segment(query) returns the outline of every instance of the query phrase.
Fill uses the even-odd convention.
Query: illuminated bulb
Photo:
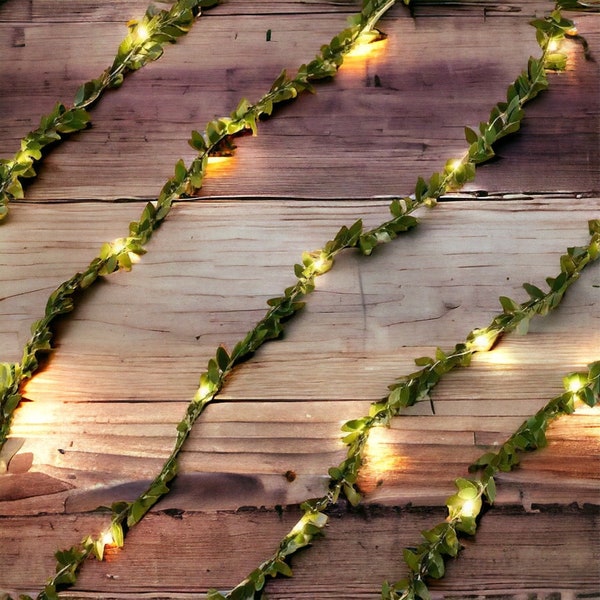
[[[547,48],[548,52],[553,53],[557,51],[559,47],[559,41],[556,39],[551,39],[548,44]]]
[[[461,508],[460,512],[461,516],[466,517],[471,517],[475,516],[476,510],[476,502],[470,499],[465,501]]]
[[[147,40],[150,36],[150,33],[147,27],[142,23],[141,23],[137,25],[135,32],[137,38],[139,42],[143,42]]]
[[[351,50],[345,55],[350,58],[362,58],[371,55],[376,55],[382,48],[382,43],[379,42],[385,42],[386,36],[377,30],[370,30],[372,31],[365,32],[358,37]]]
[[[567,391],[574,393],[578,392],[585,386],[585,382],[584,378],[579,376],[579,374],[574,374],[567,379],[566,386]]]
[[[202,383],[197,392],[196,397],[199,400],[206,398],[213,391],[213,387],[208,383],[204,382],[205,383]]]
[[[114,545],[114,539],[110,530],[108,530],[102,534],[101,541],[104,546],[110,546]]]
[[[578,35],[578,31],[576,27],[574,27],[564,32],[567,34],[565,35],[571,36],[573,37]]]
[[[221,156],[209,156],[207,161],[207,165],[211,172],[212,176],[225,172],[230,168],[233,163],[233,156],[219,155]]]
[[[226,162],[231,158],[227,156],[209,156],[208,159],[208,163],[209,165],[222,164]]]
[[[455,171],[460,168],[462,164],[462,160],[460,159],[456,159],[452,161],[451,161],[449,165],[451,171]]]
[[[313,266],[314,270],[320,273],[326,266],[327,264],[327,260],[322,256],[320,256],[313,264]]]
[[[118,254],[122,253],[125,248],[127,243],[126,238],[120,238],[111,242],[111,246],[113,254]]]
[[[473,332],[474,336],[470,343],[471,349],[478,352],[485,352],[491,349],[495,340],[496,336],[484,330],[477,330]]]

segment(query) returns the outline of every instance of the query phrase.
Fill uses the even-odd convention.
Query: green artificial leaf
[[[539,288],[529,283],[523,283],[523,288],[525,289],[532,299],[542,299],[545,297],[545,293]]]
[[[444,560],[442,556],[439,552],[431,551],[428,558],[427,570],[427,574],[431,577],[435,579],[439,579],[443,577],[445,573],[445,565]]]
[[[420,557],[415,554],[411,549],[405,548],[403,551],[403,557],[405,562],[411,571],[417,574],[420,570]]]
[[[464,130],[466,140],[469,144],[473,144],[477,142],[479,138],[478,134],[472,129],[468,127],[465,127]]]
[[[504,296],[500,296],[499,300],[504,312],[507,314],[513,314],[521,310],[521,305],[509,298]]]

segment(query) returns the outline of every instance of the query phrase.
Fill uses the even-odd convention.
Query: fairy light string
[[[19,151],[10,159],[0,159],[0,224],[9,214],[8,202],[25,197],[22,180],[36,177],[34,164],[42,160],[45,148],[63,140],[66,135],[86,128],[92,120],[86,109],[98,101],[106,90],[120,88],[126,75],[141,68],[150,62],[158,60],[163,54],[165,43],[174,43],[189,31],[202,10],[216,5],[219,0],[176,0],[169,10],[160,10],[149,4],[142,20],[132,19],[127,24],[129,32],[120,44],[112,65],[103,71],[99,77],[86,82],[76,92],[72,106],[68,108],[59,101],[50,113],[42,117],[38,128],[30,132],[21,140]]]
[[[432,528],[422,532],[423,541],[415,548],[404,548],[403,557],[409,571],[408,576],[392,584],[385,582],[382,586],[382,600],[430,600],[431,596],[427,584],[428,579],[439,579],[444,576],[446,560],[457,556],[461,548],[459,539],[462,534],[475,535],[483,505],[493,505],[496,495],[496,477],[499,472],[510,472],[520,464],[520,455],[525,452],[532,452],[547,445],[546,432],[551,423],[562,416],[572,414],[579,402],[593,408],[600,402],[600,360],[589,364],[585,372],[570,373],[563,380],[565,391],[554,398],[527,420],[502,444],[498,451],[485,453],[470,466],[469,471],[482,472],[478,478],[470,479],[460,477],[455,480],[456,493],[446,499],[447,519]]]
[[[147,202],[138,221],[130,222],[129,235],[104,244],[98,256],[92,260],[85,270],[76,274],[56,288],[47,301],[44,316],[31,325],[31,338],[26,342],[20,363],[0,363],[0,449],[9,435],[13,412],[21,401],[21,385],[36,372],[39,366],[39,355],[50,352],[53,334],[51,326],[58,316],[72,312],[79,296],[101,276],[106,276],[120,270],[130,270],[135,258],[145,253],[145,246],[154,232],[167,217],[176,199],[192,197],[201,189],[210,157],[234,153],[233,138],[246,130],[257,135],[257,124],[261,116],[270,116],[276,104],[296,99],[301,92],[314,90],[312,82],[335,76],[346,55],[364,35],[371,30],[379,18],[395,4],[396,0],[369,0],[364,3],[362,11],[350,19],[351,25],[332,38],[329,44],[322,46],[319,54],[310,62],[301,66],[294,78],[289,78],[284,70],[274,81],[269,91],[255,105],[243,99],[229,117],[217,118],[208,123],[204,132],[193,131],[189,143],[199,154],[187,168],[181,159],[175,166],[174,174],[163,186],[156,202]]]
[[[360,221],[349,228],[343,227],[334,240],[322,252],[305,254],[302,265],[296,265],[295,271],[299,278],[298,289],[288,288],[284,297],[270,301],[270,313],[275,316],[273,322],[280,327],[283,319],[288,318],[299,309],[298,298],[312,291],[315,277],[331,268],[335,254],[344,247],[358,247],[367,255],[380,243],[386,243],[400,232],[415,226],[417,221],[407,215],[420,205],[433,206],[437,198],[448,189],[455,189],[474,176],[474,166],[493,155],[492,145],[495,140],[516,130],[522,117],[520,107],[547,86],[544,69],[539,67],[540,62],[530,58],[528,69],[509,89],[509,101],[498,105],[497,115],[492,112],[491,127],[480,126],[480,134],[466,134],[471,145],[468,154],[458,163],[450,160],[442,173],[436,174],[427,182],[419,178],[413,198],[396,199],[391,205],[392,219],[380,227],[363,234]],[[243,360],[265,341],[279,336],[281,329],[270,329],[265,318],[259,324],[234,350],[230,356],[224,348],[219,348],[215,357],[209,361],[208,371],[201,376],[200,387],[184,418],[179,425],[176,446],[161,473],[143,496],[133,503],[118,503],[113,506],[114,517],[109,530],[96,539],[88,537],[79,549],[75,548],[57,553],[57,573],[37,598],[56,598],[57,586],[75,583],[77,570],[85,558],[93,554],[101,558],[106,544],[111,540],[118,546],[123,544],[124,528],[134,526],[158,499],[168,492],[168,483],[176,474],[176,457],[197,417],[218,392],[234,365]],[[127,239],[119,241],[119,252],[115,254],[104,248],[105,256],[96,260],[113,260],[107,265],[115,269],[131,267],[127,263],[121,264],[118,257],[125,253],[140,254],[142,249],[131,250]],[[322,518],[317,514],[314,519],[308,517],[296,533],[306,534],[320,529]],[[219,144],[226,136],[229,128],[226,120],[225,127],[214,125],[226,134],[213,144],[207,129],[208,141],[211,145],[207,154],[218,149]],[[178,162],[175,179],[185,180]],[[98,277],[88,273],[88,285]],[[186,187],[195,183],[190,180],[185,183]],[[166,213],[157,217],[161,220],[166,217]],[[287,570],[279,564],[276,569]],[[201,171],[203,177],[205,164]],[[518,95],[519,101],[513,102]],[[282,82],[286,81],[284,73]]]
[[[545,316],[558,307],[568,288],[578,280],[582,270],[600,257],[600,219],[588,223],[591,236],[588,246],[569,248],[560,260],[561,270],[557,277],[547,279],[549,290],[545,293],[528,282],[523,286],[531,298],[520,304],[503,296],[500,300],[503,310],[485,328],[472,330],[464,340],[447,353],[437,348],[435,358],[424,357],[414,360],[420,370],[403,377],[390,386],[391,393],[383,400],[372,404],[368,416],[344,422],[342,442],[348,447],[346,458],[337,466],[330,468],[328,490],[324,496],[301,503],[302,516],[287,535],[281,540],[275,553],[229,592],[209,591],[207,600],[251,600],[266,584],[266,577],[292,576],[288,561],[293,554],[312,543],[329,521],[325,510],[337,503],[341,494],[354,506],[360,502],[361,494],[356,486],[359,471],[364,463],[368,438],[374,427],[389,427],[393,417],[401,416],[403,410],[419,402],[429,400],[431,392],[443,376],[457,367],[468,367],[475,353],[489,351],[506,334],[513,332],[524,334],[528,331],[522,325],[537,316]],[[494,469],[506,470],[509,463],[514,466],[519,462],[514,450],[530,450],[542,445],[544,439],[540,429],[548,426],[551,417],[541,417],[539,412],[518,429],[504,446],[499,459],[487,453],[475,463],[478,468],[487,468],[481,486],[463,479],[457,479],[458,494],[448,500],[451,518],[448,523],[433,529],[429,537],[437,546],[421,550],[416,556],[425,564],[413,572],[442,577],[443,571],[439,548],[457,549],[453,556],[458,553],[456,530],[470,533],[481,508],[481,496],[485,493],[493,503]],[[565,379],[569,408],[573,399],[580,397],[590,406],[595,406],[600,386],[600,362],[589,375],[573,374]],[[393,593],[403,582],[383,585],[383,599],[397,600]],[[558,410],[565,402],[561,399],[551,403],[544,414],[558,416]],[[426,596],[400,596],[404,600],[427,600]],[[408,551],[409,567],[414,564],[413,552]],[[416,589],[421,589],[421,583],[415,583]]]

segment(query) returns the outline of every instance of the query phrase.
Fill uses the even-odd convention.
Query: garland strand
[[[476,535],[477,519],[481,512],[485,501],[490,506],[494,503],[496,494],[496,483],[494,479],[498,472],[509,472],[519,465],[521,452],[530,452],[547,445],[546,432],[551,423],[562,416],[574,413],[576,402],[582,402],[593,408],[600,400],[600,360],[590,364],[587,371],[572,373],[563,378],[565,392],[554,398],[534,415],[526,420],[502,445],[498,451],[485,453],[470,466],[469,471],[483,471],[482,475],[476,479],[456,478],[455,483],[457,491],[445,501],[449,516],[445,521],[422,533],[424,541],[416,548],[405,548],[402,555],[410,571],[409,576],[393,584],[384,581],[382,588],[382,600],[432,600],[426,584],[426,578],[439,579],[444,576],[446,557],[456,557],[461,549],[459,538],[460,534]]]
[[[591,239],[587,246],[570,248],[560,261],[561,270],[558,276],[547,280],[550,289],[546,292],[526,282],[523,286],[531,297],[520,305],[506,297],[499,298],[504,312],[496,316],[487,327],[470,332],[465,341],[456,345],[453,350],[447,353],[438,348],[434,358],[424,357],[414,360],[421,369],[404,377],[390,386],[391,393],[384,400],[372,404],[369,415],[345,422],[342,427],[344,434],[342,442],[348,446],[347,457],[337,466],[329,469],[329,481],[327,494],[319,498],[308,500],[301,504],[303,515],[286,536],[281,540],[275,553],[247,576],[241,583],[224,595],[214,589],[209,591],[207,600],[253,600],[256,593],[265,587],[265,577],[292,576],[292,571],[287,561],[295,552],[309,545],[327,524],[328,518],[324,511],[337,502],[341,493],[355,507],[362,497],[356,487],[358,472],[364,462],[366,443],[373,427],[389,427],[393,417],[401,415],[402,410],[418,402],[430,399],[430,393],[444,375],[457,367],[468,367],[474,353],[490,350],[503,335],[514,332],[525,334],[528,328],[522,326],[536,316],[545,316],[559,305],[567,289],[577,281],[582,270],[600,256],[600,220],[589,221]],[[539,442],[543,439],[539,429],[547,427],[548,419],[536,416],[528,421],[526,433],[522,427],[511,437],[518,439],[520,445],[505,444],[506,453],[513,447],[512,461],[518,460],[514,455],[514,449],[524,449],[521,437]],[[407,554],[411,561],[410,566],[415,573],[441,577],[444,571],[439,566],[438,546],[433,550],[424,550],[417,555],[423,562],[419,570],[413,568],[413,554]],[[593,385],[579,377],[577,391],[590,406],[594,406]],[[474,527],[476,512],[469,521],[464,507],[452,526],[468,533],[474,533],[466,527]],[[491,464],[506,471],[507,459],[492,459],[489,454],[476,461],[478,468]],[[389,594],[405,583],[400,582],[391,586],[385,584],[383,597],[387,600],[401,598]],[[493,496],[493,473],[486,470],[486,494]],[[402,596],[402,600],[429,600],[424,596]],[[594,378],[596,388],[600,385],[600,363]],[[467,486],[461,478],[459,493]],[[442,539],[448,530],[440,527]],[[455,548],[454,542],[447,548]]]
[[[233,137],[247,130],[257,133],[257,122],[261,116],[270,116],[276,104],[294,99],[304,90],[313,91],[312,81],[335,76],[345,56],[363,35],[369,36],[379,18],[395,4],[396,0],[366,0],[362,12],[350,18],[352,24],[331,40],[311,62],[300,67],[295,77],[290,79],[284,70],[275,80],[269,92],[253,105],[243,98],[231,116],[210,121],[202,134],[193,130],[189,144],[200,153],[187,169],[182,160],[176,162],[174,175],[164,184],[156,203],[147,202],[139,220],[130,223],[128,236],[103,245],[98,256],[92,260],[85,271],[76,274],[56,288],[47,301],[44,317],[31,324],[31,338],[25,343],[21,363],[0,363],[0,450],[8,437],[13,414],[21,400],[20,387],[38,370],[38,355],[52,351],[52,324],[58,316],[72,312],[78,295],[93,284],[98,277],[109,275],[119,270],[131,270],[132,258],[146,253],[144,246],[169,214],[175,200],[195,194],[202,186],[210,156],[233,153]]]
[[[369,254],[376,245],[393,239],[399,231],[403,231],[415,225],[417,221],[404,221],[398,230],[398,220],[420,204],[431,206],[435,204],[435,199],[450,187],[453,180],[457,188],[474,175],[474,165],[487,159],[494,154],[490,145],[497,139],[517,130],[523,114],[519,107],[547,86],[543,69],[535,69],[540,64],[531,58],[527,74],[523,74],[509,90],[508,102],[499,104],[492,113],[488,128],[480,126],[480,135],[470,130],[466,131],[468,140],[471,144],[468,154],[458,163],[454,161],[448,164],[442,174],[437,174],[427,183],[420,179],[417,185],[414,202],[409,198],[394,201],[391,208],[394,219],[386,224],[364,235],[360,235],[362,228],[359,221],[350,229],[344,228],[340,230],[352,243],[347,248],[357,244],[365,254]],[[165,466],[168,472],[172,471],[172,476],[166,481],[160,477],[154,482],[160,484],[149,490],[156,494],[145,494],[145,501],[141,502],[137,501],[130,505],[123,503],[114,506],[115,517],[111,526],[114,543],[122,546],[124,513],[127,513],[127,527],[135,524],[160,497],[169,490],[166,484],[174,476],[176,468],[175,453]],[[101,559],[105,543],[100,540],[94,541],[88,538],[83,543],[84,549],[78,553],[76,549],[57,553],[58,562],[64,566],[58,570],[56,575],[39,598],[56,598],[56,585],[73,583],[78,566],[92,551]],[[216,359],[210,359],[208,372],[202,376],[200,386],[194,401],[196,404],[199,400],[210,396],[209,402],[219,390],[215,388],[215,374],[218,374],[221,384],[235,362],[239,362],[243,359],[240,348],[237,357],[235,351],[230,358],[224,348],[218,348]],[[304,256],[303,265],[296,265],[296,273],[299,278],[308,280],[328,270],[332,264],[333,254],[336,248],[328,246],[324,262],[322,254],[318,257],[311,255]],[[266,338],[279,336],[280,331],[270,332],[259,327],[263,320],[255,330],[257,334],[246,338],[249,353],[253,352],[252,346],[258,347]],[[128,249],[126,244],[118,250],[111,266],[115,270],[120,267],[130,268],[131,265],[124,256],[121,263],[117,257],[129,252],[140,253],[141,248]],[[279,308],[286,302],[293,309],[286,315],[279,315],[279,324],[283,317],[292,315],[299,307],[295,302],[287,302],[293,296],[289,291],[293,288],[288,288],[284,301],[279,304],[271,300],[270,305]],[[195,419],[189,422],[190,410],[178,428],[179,434],[175,452],[178,452],[185,438],[179,443],[184,428],[191,427]],[[231,121],[218,120],[213,122],[217,129],[225,122],[226,135],[231,135],[229,125],[238,115],[233,112]],[[212,148],[205,144],[205,149],[214,152],[221,141],[226,140],[225,135],[215,144],[207,128],[207,136]],[[300,294],[312,292],[312,283],[299,289]],[[323,47],[321,56],[311,63],[324,58],[326,47]],[[394,2],[388,2],[377,18]],[[280,83],[286,83],[285,74],[281,74]],[[327,73],[313,78],[317,79],[333,74]],[[96,279],[97,275],[88,279],[88,285]],[[253,128],[251,124],[238,130],[248,128],[255,129],[255,120]],[[175,179],[178,179],[178,167],[183,166],[178,162]],[[334,241],[339,243],[342,236],[338,235]],[[523,83],[535,83],[531,86],[522,86]],[[332,71],[337,71],[342,60]],[[179,177],[181,183],[188,177]],[[132,509],[137,505],[137,515]],[[199,141],[192,139],[192,146]],[[190,177],[187,184],[194,184]],[[543,79],[539,75],[539,71],[544,75]],[[325,67],[323,59],[320,64]],[[270,114],[270,110],[263,113]],[[494,132],[486,136],[489,131]],[[302,270],[301,277],[298,270]],[[205,167],[203,164],[202,175]]]
[[[217,4],[219,0],[176,0],[169,10],[158,10],[153,5],[149,5],[142,20],[130,20],[127,25],[130,31],[120,44],[113,63],[97,78],[84,83],[76,92],[72,107],[68,108],[59,101],[50,113],[41,118],[39,127],[21,140],[20,149],[11,159],[0,160],[0,222],[9,214],[8,203],[12,200],[24,198],[22,179],[35,177],[34,163],[41,160],[44,148],[63,140],[62,136],[85,129],[90,123],[90,117],[86,109],[97,101],[106,90],[120,87],[127,73],[140,69],[148,63],[157,60],[162,56],[164,43],[175,43],[177,39],[188,32],[202,9],[209,8]]]
[[[174,447],[162,470],[145,492],[132,503],[118,502],[112,506],[113,516],[109,530],[97,539],[87,536],[79,547],[57,552],[57,572],[40,595],[40,599],[53,598],[58,586],[71,585],[76,581],[77,570],[91,554],[102,560],[107,538],[116,546],[123,546],[125,530],[137,524],[154,504],[169,492],[169,483],[177,474],[177,457],[195,422],[209,402],[217,395],[234,366],[250,357],[266,340],[279,338],[283,330],[283,321],[302,308],[301,297],[313,291],[315,278],[332,268],[335,254],[346,248],[357,247],[366,255],[370,254],[376,245],[387,242],[416,225],[417,220],[408,215],[421,205],[434,206],[437,198],[447,190],[458,188],[474,176],[475,166],[493,156],[492,144],[497,140],[517,130],[523,116],[522,105],[547,87],[543,55],[541,60],[530,59],[527,72],[521,74],[508,90],[508,102],[499,103],[492,111],[489,122],[480,124],[480,133],[466,133],[471,148],[461,160],[448,162],[443,172],[434,174],[427,183],[419,177],[415,190],[415,198],[395,199],[391,205],[392,219],[372,230],[362,233],[362,224],[360,220],[349,228],[343,226],[334,239],[327,243],[322,251],[304,254],[302,264],[295,265],[296,284],[286,289],[283,297],[274,298],[269,301],[270,308],[267,314],[245,338],[235,346],[230,356],[223,347],[218,347],[215,358],[209,360],[207,372],[201,375],[199,388],[177,428],[178,433]],[[344,492],[351,498],[353,489],[350,471],[342,471]],[[320,521],[321,517],[316,517],[317,522],[305,523],[311,531]],[[279,561],[275,561],[272,568],[286,570]],[[561,285],[557,284],[556,292],[562,298]],[[327,55],[327,47],[323,47],[321,58]],[[213,143],[212,150],[226,137]],[[278,78],[285,83],[285,73]]]

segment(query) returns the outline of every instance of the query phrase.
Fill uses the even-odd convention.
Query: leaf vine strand
[[[393,417],[401,416],[403,410],[421,401],[429,400],[431,392],[443,376],[455,368],[469,366],[473,355],[478,352],[488,351],[507,333],[515,332],[525,334],[528,328],[522,326],[536,316],[545,316],[559,305],[567,289],[578,280],[583,269],[600,257],[600,219],[588,222],[591,238],[587,246],[569,248],[560,260],[561,271],[557,277],[547,279],[549,289],[546,293],[529,283],[522,285],[531,298],[520,304],[506,297],[499,298],[504,311],[493,319],[487,327],[471,331],[466,339],[447,352],[437,348],[435,358],[427,357],[416,358],[415,362],[421,369],[403,377],[389,387],[390,393],[384,400],[372,404],[368,415],[345,422],[342,426],[342,441],[348,448],[346,457],[338,466],[330,468],[328,490],[324,496],[308,500],[301,504],[302,516],[286,536],[280,542],[274,554],[255,569],[241,582],[226,594],[211,589],[206,600],[253,600],[255,596],[266,584],[266,577],[291,576],[292,572],[287,560],[295,553],[310,544],[322,531],[328,522],[327,509],[337,503],[342,493],[352,505],[357,505],[362,497],[356,486],[359,471],[364,463],[368,438],[373,427],[389,427]],[[416,560],[413,553],[404,555],[410,560],[409,565],[414,573],[442,577],[443,571],[439,548],[457,549],[453,556],[459,551],[455,528],[472,534],[468,527],[474,527],[476,513],[470,521],[464,509],[450,525],[432,530],[431,539],[436,535],[437,544],[434,549],[418,550],[419,569],[413,569]],[[503,447],[505,451],[501,458],[496,459],[487,454],[476,462],[478,468],[486,467],[485,490],[492,496],[493,474],[489,464],[506,471],[509,459],[511,465],[517,464],[516,450],[533,449],[523,445],[534,440],[541,444],[542,439],[539,428],[548,426],[548,419],[537,416],[527,421],[529,429],[522,427],[512,436],[518,443],[507,442]],[[600,362],[589,381],[578,375],[569,377],[569,382],[578,381],[577,392],[590,407],[596,403],[600,382]],[[429,600],[424,596],[395,596],[391,593],[405,585],[403,581],[393,585],[383,584],[383,596],[384,600]],[[460,478],[459,494],[465,495],[470,487]],[[422,589],[421,583],[415,583],[416,589]],[[455,505],[457,501],[451,498],[449,504]]]
[[[378,244],[387,242],[416,225],[418,221],[408,214],[420,206],[434,206],[436,201],[446,190],[458,188],[474,176],[475,166],[493,156],[493,142],[517,130],[524,115],[521,107],[547,86],[543,54],[540,60],[530,59],[528,67],[509,88],[506,102],[499,103],[492,111],[488,122],[480,124],[479,132],[465,131],[470,150],[458,161],[449,161],[443,171],[435,174],[427,181],[418,178],[413,198],[395,199],[389,207],[393,218],[373,230],[363,232],[361,221],[340,229],[337,235],[319,251],[303,254],[302,263],[294,266],[297,283],[286,289],[283,296],[267,301],[270,307],[266,315],[229,354],[225,348],[219,347],[214,358],[209,360],[207,371],[201,375],[198,389],[177,429],[177,438],[173,449],[162,470],[144,493],[133,502],[118,502],[112,505],[113,516],[108,531],[115,546],[122,546],[126,530],[137,524],[157,501],[169,492],[169,484],[177,473],[177,457],[198,417],[219,392],[235,365],[249,358],[266,340],[279,338],[283,330],[283,323],[302,307],[302,297],[313,291],[315,278],[329,270],[337,253],[347,248],[358,247],[363,254],[369,255]],[[308,506],[311,512],[305,515],[286,544],[284,553],[264,565],[265,572],[259,571],[241,584],[240,591],[232,591],[231,598],[245,598],[251,587],[255,591],[264,585],[265,575],[288,574],[289,568],[283,559],[301,547],[306,546],[325,523],[318,503]],[[106,541],[104,534],[96,539],[90,536],[84,539],[79,548],[75,547],[57,553],[56,574],[37,598],[54,600],[57,588],[75,583],[78,569],[88,557],[102,558]],[[504,317],[496,324],[509,330],[519,324],[522,334],[526,329],[521,325],[535,314],[544,314],[546,304],[538,297],[524,309],[512,301],[505,308],[505,313],[514,312],[511,318]],[[360,461],[349,457],[329,475],[340,477],[340,488],[350,501],[358,501],[359,496],[354,486]],[[571,277],[560,276],[550,283],[551,289],[547,296],[553,308],[587,262],[576,252]],[[433,387],[433,379],[440,376],[434,369],[443,363],[448,370],[459,364],[466,364],[467,359],[449,354],[442,358],[439,350],[435,361],[427,363],[425,369],[434,374],[424,378],[425,385]],[[225,138],[228,124],[219,127],[224,137],[210,139],[208,132],[201,136],[205,143],[195,141],[209,152],[215,151]],[[361,431],[352,423],[344,440],[356,446],[357,457],[362,451]],[[397,411],[407,399],[396,387],[390,395]],[[538,288],[530,285],[527,290],[536,296]],[[411,398],[415,401],[426,397],[421,393]],[[219,592],[212,591],[214,600],[219,599]],[[283,84],[287,80],[283,73],[279,78]],[[321,58],[328,54],[323,46]],[[179,183],[186,179],[182,172]],[[389,420],[393,413],[386,409]],[[128,246],[119,240],[122,249]],[[384,423],[383,414],[377,417]]]
[[[21,363],[0,363],[0,450],[7,440],[14,411],[21,401],[20,386],[38,370],[40,355],[52,351],[52,325],[58,316],[73,311],[78,296],[95,282],[98,277],[109,275],[119,270],[131,270],[133,257],[146,253],[144,246],[166,218],[176,200],[190,197],[201,189],[210,156],[233,153],[233,137],[245,131],[257,132],[257,123],[261,116],[270,116],[276,104],[295,99],[303,91],[315,91],[311,82],[335,76],[346,55],[363,35],[371,32],[378,19],[395,4],[396,0],[365,0],[362,11],[349,19],[350,25],[320,49],[320,53],[310,62],[301,66],[294,78],[289,78],[284,70],[274,81],[269,91],[254,105],[243,99],[229,117],[214,119],[208,123],[203,133],[193,131],[189,143],[199,154],[187,168],[181,159],[176,163],[173,176],[164,184],[156,202],[147,202],[138,221],[130,222],[129,235],[103,245],[98,256],[91,261],[85,271],[77,273],[57,287],[48,299],[43,317],[31,325],[31,338],[25,343]]]
[[[112,65],[103,71],[99,77],[86,82],[76,92],[72,106],[68,108],[59,101],[49,114],[42,116],[39,127],[29,133],[21,140],[20,149],[11,159],[0,159],[0,223],[9,213],[8,205],[11,200],[22,199],[24,195],[22,180],[36,177],[34,164],[42,159],[44,149],[63,140],[65,135],[85,129],[90,123],[90,116],[86,109],[98,101],[106,90],[120,87],[126,75],[141,68],[150,62],[158,60],[163,54],[165,43],[174,43],[189,31],[200,11],[216,5],[219,0],[176,0],[169,10],[159,9],[150,4],[141,20],[130,20],[127,24],[129,31],[120,44]]]
[[[349,228],[343,227],[335,238],[321,252],[305,254],[301,265],[294,266],[299,283],[286,290],[284,297],[268,301],[271,308],[266,316],[230,354],[221,346],[200,379],[200,387],[179,426],[176,444],[162,471],[143,495],[132,503],[115,503],[110,530],[114,544],[121,547],[126,529],[136,524],[157,501],[169,491],[168,484],[176,474],[178,454],[194,423],[208,402],[212,400],[235,365],[249,357],[265,340],[280,337],[283,320],[293,315],[301,306],[299,299],[313,290],[315,277],[332,268],[334,256],[344,248],[357,247],[367,256],[380,243],[385,243],[418,223],[408,215],[421,205],[433,206],[438,197],[449,189],[455,189],[474,176],[475,166],[493,156],[492,145],[496,140],[517,130],[523,117],[521,106],[547,87],[544,68],[548,66],[545,50],[541,60],[530,59],[528,68],[509,89],[506,103],[499,103],[492,112],[489,122],[481,124],[479,134],[467,128],[466,137],[471,146],[462,160],[449,162],[442,173],[435,174],[427,182],[419,177],[413,198],[394,199],[390,208],[393,218],[374,230],[363,233],[360,220]],[[232,151],[227,145],[232,136],[248,128],[255,132],[257,118],[271,114],[273,104],[296,96],[298,92],[311,88],[310,81],[334,75],[350,45],[343,33],[332,40],[315,60],[301,68],[297,77],[290,81],[283,72],[269,92],[258,104],[253,106],[243,101],[230,118],[212,121],[203,134],[193,134],[191,144],[202,153],[187,170],[181,161],[176,165],[175,176],[166,183],[156,206],[149,202],[139,222],[131,223],[129,237],[103,247],[101,254],[84,274],[79,274],[58,288],[49,300],[46,315],[48,322],[33,330],[32,358],[25,359],[21,365],[37,368],[36,353],[50,350],[50,322],[55,316],[73,310],[73,294],[86,288],[98,277],[122,268],[131,268],[129,253],[140,254],[144,251],[142,246],[166,216],[174,200],[198,189],[204,176],[208,155]],[[78,568],[87,557],[93,554],[101,560],[106,542],[87,537],[81,546],[57,553],[57,572],[37,598],[58,599],[57,588],[75,583]],[[296,534],[308,537],[306,543],[325,525],[318,511],[303,522]],[[366,20],[366,8],[379,18],[394,2],[365,2],[359,22],[372,28],[376,20]],[[560,301],[569,277],[562,281],[559,277],[549,282],[551,292]],[[1,376],[5,384],[17,375],[15,365],[2,365]],[[275,572],[288,574],[288,568],[283,559],[272,566]],[[568,255],[574,266],[572,273],[577,271],[580,254]],[[16,407],[19,383],[9,399]],[[341,486],[345,494],[351,499],[353,486]],[[505,306],[505,314],[518,312],[513,304]],[[353,429],[345,438],[358,439]],[[360,31],[360,26],[354,23],[352,36]],[[256,591],[260,577],[252,583]],[[348,485],[348,473],[341,472]]]
[[[491,506],[495,502],[496,492],[495,476],[500,472],[510,472],[520,464],[520,455],[524,452],[531,452],[547,445],[546,432],[551,423],[562,416],[571,414],[575,411],[577,402],[584,403],[590,407],[597,406],[600,400],[600,360],[588,365],[587,371],[567,374],[563,380],[565,392],[555,397],[536,413],[525,421],[501,446],[498,451],[485,453],[470,466],[469,471],[484,471],[477,479],[456,478],[455,482],[456,492],[446,500],[448,515],[445,521],[421,533],[424,541],[415,548],[404,548],[403,557],[410,571],[409,576],[391,584],[385,581],[382,587],[382,600],[431,600],[431,595],[427,586],[427,579],[439,579],[444,576],[446,560],[457,556],[461,548],[459,538],[461,534],[476,535],[477,520],[485,503]]]

